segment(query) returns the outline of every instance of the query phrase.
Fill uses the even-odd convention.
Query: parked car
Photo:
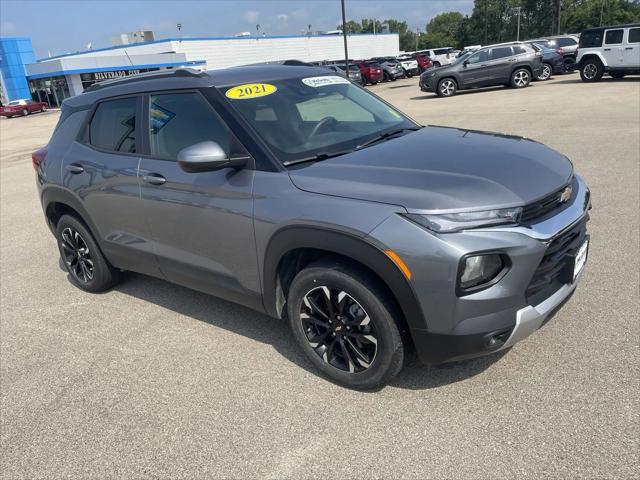
[[[523,88],[528,86],[531,80],[539,75],[542,69],[542,53],[528,45],[516,42],[512,43],[487,46],[457,59],[452,65],[444,67],[431,69],[421,74],[419,84],[421,90],[425,92],[436,92],[439,96],[446,97],[454,95],[458,90],[465,89],[499,85],[503,84],[515,88]]]
[[[146,74],[100,83],[63,102],[61,119],[47,146],[33,154],[39,198],[71,283],[87,292],[102,292],[116,285],[124,269],[150,275],[228,299],[290,323],[294,340],[313,364],[330,379],[352,388],[380,388],[399,372],[409,347],[426,363],[439,363],[504,351],[539,328],[573,294],[587,260],[589,191],[567,157],[537,142],[518,137],[441,127],[423,127],[377,97],[321,67],[266,65],[231,68],[210,73],[179,69]]]
[[[579,37],[574,35],[566,35],[562,36],[553,36],[540,39],[529,40],[526,42],[540,44],[547,48],[556,50],[560,50],[563,56],[564,68],[564,72],[570,72],[575,68]]]
[[[16,116],[25,116],[35,112],[45,112],[48,108],[48,104],[44,102],[39,102],[29,99],[22,99],[11,101],[5,106],[0,108],[0,116],[4,116],[10,118]]]
[[[361,84],[363,83],[363,79],[360,70],[358,66],[350,63],[349,66],[349,73],[348,78],[352,81]],[[346,78],[346,67],[344,63],[327,64],[326,67],[333,71]]]
[[[395,57],[376,57],[371,59],[379,64],[383,72],[383,76],[385,81],[394,81],[399,78],[403,78],[405,75],[404,71],[402,67]]]
[[[444,48],[440,48],[428,50],[423,50],[416,52],[422,55],[429,57],[435,67],[445,66],[451,64],[455,60],[456,54],[454,49],[450,47],[446,47]]]
[[[418,63],[415,57],[411,55],[401,55],[396,59],[402,68],[404,72],[405,77],[409,78],[420,73],[420,69],[419,68]]]
[[[524,42],[529,45],[539,49],[542,53],[542,68],[540,74],[533,79],[543,81],[550,79],[553,74],[557,74],[565,72],[564,58],[562,49],[558,48],[550,48],[541,43],[533,42]]]
[[[384,79],[383,71],[381,67],[377,62],[371,61],[361,61],[357,64],[359,68],[362,76],[364,86],[365,85],[368,84],[374,85],[380,82]]]
[[[630,74],[640,74],[640,24],[593,28],[583,31],[580,37],[577,60],[580,70],[581,79],[585,82],[597,82],[602,78],[603,74],[607,73],[614,78],[620,78]]]
[[[420,73],[421,73],[428,69],[434,67],[433,63],[429,57],[427,56],[422,55],[418,53],[415,53],[411,55],[416,59]]]

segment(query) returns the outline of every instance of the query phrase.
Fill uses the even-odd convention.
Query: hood
[[[341,156],[310,164],[303,164],[288,171],[292,181],[300,189],[315,193],[399,205],[411,211],[423,210],[477,209],[524,205],[549,194],[567,184],[573,172],[572,164],[566,157],[540,143],[521,137],[443,127],[425,127],[420,130]]]

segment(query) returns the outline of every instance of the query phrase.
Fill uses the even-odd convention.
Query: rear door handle
[[[79,174],[84,172],[84,168],[80,165],[75,163],[70,164],[66,166],[67,171],[68,171],[73,174]]]
[[[611,48],[605,48],[604,51],[611,51]]]
[[[165,183],[166,183],[166,179],[162,175],[155,173],[151,173],[144,175],[142,179],[146,183],[148,183],[154,185],[161,185]]]
[[[625,50],[633,50],[633,47],[625,47]]]

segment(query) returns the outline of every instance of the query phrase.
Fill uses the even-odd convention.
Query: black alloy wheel
[[[378,340],[374,325],[364,308],[348,293],[342,290],[325,286],[320,286],[311,290],[304,296],[300,314],[300,320],[309,344],[318,356],[326,363],[345,372],[354,373],[362,372],[370,367],[376,358]]]
[[[79,232],[70,227],[63,228],[61,236],[61,243],[63,255],[63,259],[69,272],[77,281],[85,284],[91,282],[94,272],[94,263],[91,257],[91,252],[86,242]]]

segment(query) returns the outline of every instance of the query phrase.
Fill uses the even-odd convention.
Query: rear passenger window
[[[150,152],[152,156],[168,160],[177,160],[178,153],[185,148],[206,141],[215,141],[228,155],[230,151],[230,133],[226,126],[201,95],[195,92],[191,93],[182,93],[155,95],[151,95],[149,104]]]
[[[609,45],[612,44],[618,44],[622,43],[623,35],[624,30],[620,29],[616,29],[618,30],[608,30],[605,35],[605,44]]]
[[[640,28],[631,28],[630,30],[629,28],[628,41],[630,43],[640,43]]]
[[[107,101],[99,103],[90,124],[89,131],[89,143],[98,148],[110,151],[119,152],[136,153],[136,114],[137,98],[133,97]]]
[[[496,47],[498,48],[493,48],[491,51],[490,58],[491,60],[495,60],[508,57],[512,55],[512,52],[511,47]]]

